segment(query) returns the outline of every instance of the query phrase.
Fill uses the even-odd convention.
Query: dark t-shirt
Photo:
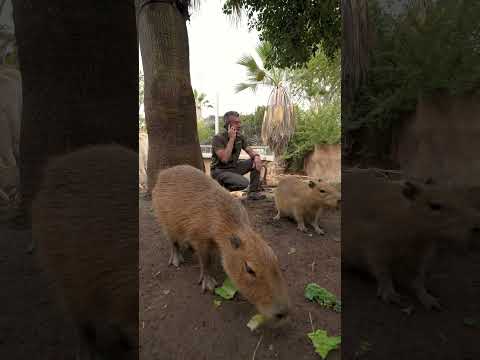
[[[248,146],[246,139],[241,134],[237,134],[231,156],[228,163],[221,162],[216,153],[217,150],[226,148],[228,141],[228,133],[229,132],[225,131],[214,136],[212,142],[212,151],[211,170],[218,168],[219,169],[225,169],[232,168],[236,167],[242,148],[245,150]]]

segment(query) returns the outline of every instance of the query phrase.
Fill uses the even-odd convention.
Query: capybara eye
[[[325,193],[326,191],[322,189],[320,189],[320,193]]]
[[[254,276],[256,276],[255,271],[251,268],[249,267],[247,263],[245,263],[245,268],[247,272],[248,273]]]
[[[428,204],[430,209],[434,211],[439,211],[443,209],[443,205],[442,205],[438,203],[431,202]]]

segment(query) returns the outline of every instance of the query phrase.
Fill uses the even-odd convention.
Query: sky
[[[259,88],[255,94],[250,90],[245,90],[237,94],[234,91],[234,87],[237,83],[246,81],[246,73],[242,66],[235,64],[243,54],[255,54],[255,48],[259,41],[257,31],[248,32],[248,27],[244,19],[240,25],[234,25],[227,15],[222,14],[223,0],[202,0],[200,4],[200,8],[193,11],[190,22],[186,22],[189,36],[190,63],[192,87],[206,94],[209,101],[215,108],[211,109],[201,109],[204,117],[216,114],[216,96],[219,95],[219,116],[230,110],[234,110],[245,114],[254,112],[257,106],[266,104],[270,91],[264,88]]]

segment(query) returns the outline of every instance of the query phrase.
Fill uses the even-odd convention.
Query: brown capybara
[[[273,220],[278,220],[282,217],[291,217],[297,222],[298,230],[305,232],[308,231],[305,225],[305,222],[312,225],[315,231],[319,234],[324,235],[324,231],[319,225],[319,221],[324,209],[338,208],[341,200],[341,193],[333,186],[320,180],[315,180],[303,181],[294,176],[288,176],[280,181],[275,192],[275,201],[277,213]]]
[[[87,147],[50,161],[45,170],[43,182],[32,205],[32,235],[36,244],[39,261],[53,280],[61,302],[77,327],[79,344],[77,356],[88,358],[117,359],[137,359],[138,348],[138,154],[116,145],[103,145]]]
[[[377,279],[377,295],[384,301],[399,304],[403,303],[394,283],[408,287],[427,309],[439,309],[440,305],[437,299],[427,292],[425,285],[426,273],[438,242],[453,238],[462,241],[470,237],[478,226],[479,217],[453,192],[443,187],[436,187],[412,181],[390,181],[365,172],[346,172],[342,175],[343,189],[342,222],[342,263],[346,266],[368,271]]]
[[[238,199],[234,199],[230,194],[215,181],[196,168],[186,165],[180,165],[160,171],[152,195],[154,211],[165,237],[172,245],[169,263],[178,267],[183,260],[180,250],[190,246],[198,256],[200,267],[199,283],[202,283],[202,290],[213,291],[217,283],[209,272],[209,266],[212,255],[215,251],[219,253],[226,273],[245,298],[256,306],[257,310],[268,319],[274,321],[286,318],[290,306],[287,287],[276,257],[272,249],[251,226],[246,210]]]

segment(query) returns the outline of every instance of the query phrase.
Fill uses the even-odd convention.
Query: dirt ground
[[[426,311],[411,297],[406,299],[413,305],[414,310],[410,315],[398,307],[380,302],[376,297],[376,285],[370,278],[363,275],[346,271],[342,271],[342,282],[343,300],[342,327],[344,331],[342,353],[344,360],[359,359],[377,360],[392,359],[402,359],[421,360],[425,359],[446,360],[480,360],[480,250],[475,250],[464,254],[448,252],[439,253],[426,284],[427,288],[433,295],[438,297],[443,307],[442,311]],[[469,318],[476,319],[477,327],[466,326],[463,321]],[[348,221],[344,220],[343,226],[348,226]],[[402,295],[408,295],[402,291]]]
[[[0,323],[0,359],[23,360],[39,359],[60,360],[74,360],[74,340],[72,326],[67,321],[61,308],[52,295],[52,284],[35,260],[35,256],[26,252],[30,242],[30,231],[11,230],[6,224],[0,224],[0,304],[1,308]]]
[[[202,294],[200,286],[196,284],[199,274],[199,265],[195,256],[187,258],[187,262],[178,269],[168,267],[169,245],[160,238],[159,229],[151,210],[151,202],[141,199],[139,203],[140,219],[140,325],[141,347],[140,358],[166,360],[239,360],[252,359],[258,343],[255,359],[268,359],[295,360],[319,359],[307,334],[311,331],[310,312],[315,329],[326,329],[330,336],[341,335],[341,315],[330,310],[326,310],[304,298],[304,290],[307,283],[314,282],[334,293],[337,297],[341,297],[340,270],[340,229],[339,212],[331,214],[322,222],[327,236],[303,234],[296,230],[296,224],[286,219],[276,222],[272,220],[275,213],[273,199],[245,202],[253,225],[271,245],[278,257],[287,280],[294,309],[291,322],[281,329],[264,329],[253,332],[245,325],[256,312],[254,306],[237,296],[231,301],[223,301],[220,307],[216,308],[213,302],[215,296],[209,293]],[[215,278],[221,282],[226,276],[219,267]],[[340,351],[333,351],[328,359],[340,359]],[[288,254],[292,247],[296,250],[294,254]]]

